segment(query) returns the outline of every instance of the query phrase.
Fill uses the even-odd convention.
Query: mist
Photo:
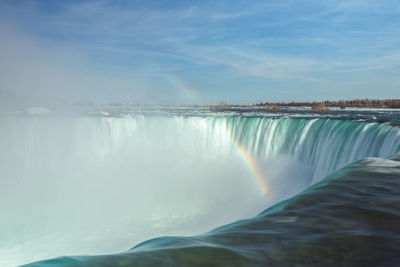
[[[151,104],[172,102],[179,94],[176,90],[159,81],[142,70],[123,70],[107,65],[101,65],[96,63],[84,52],[72,47],[64,46],[41,40],[21,30],[9,23],[2,23],[0,34],[2,38],[0,45],[0,100],[1,110],[25,109],[34,106],[41,106],[53,109],[70,106],[76,104],[99,104],[116,102],[123,103],[143,103]]]
[[[139,116],[135,118],[40,118],[1,119],[2,124],[0,161],[3,165],[0,192],[0,213],[3,218],[0,223],[0,262],[5,265],[21,264],[37,260],[65,255],[114,253],[124,251],[147,239],[165,235],[191,235],[204,233],[224,224],[253,216],[280,199],[280,192],[289,191],[284,187],[272,186],[275,197],[265,197],[230,140],[224,126],[216,126],[213,130],[205,118],[146,118]],[[292,184],[289,195],[295,190],[301,190],[307,183],[297,186]],[[282,180],[275,184],[284,185]]]

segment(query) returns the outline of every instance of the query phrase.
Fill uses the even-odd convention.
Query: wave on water
[[[400,179],[398,158],[387,159],[400,151],[400,129],[386,124],[345,120],[288,118],[222,117],[142,116],[137,115],[128,117],[85,117],[71,118],[37,117],[1,118],[0,144],[3,149],[0,153],[4,178],[0,183],[0,213],[4,219],[0,223],[0,264],[15,265],[66,255],[86,255],[117,253],[113,255],[66,257],[31,264],[30,266],[113,265],[121,266],[162,264],[167,265],[219,265],[224,264],[245,265],[276,264],[332,264],[338,261],[345,265],[378,262],[391,264],[399,260],[399,231],[396,226],[398,221]],[[142,241],[146,241],[123,253],[118,253]],[[221,225],[226,225],[206,234],[198,235]],[[175,235],[179,237],[165,237],[147,240],[164,235]]]
[[[106,256],[78,257],[65,257],[31,264],[27,266],[142,266],[258,266],[262,265],[355,266],[396,265],[400,260],[400,231],[398,224],[400,217],[400,158],[395,159],[368,158],[352,164],[331,175],[299,195],[273,206],[254,218],[240,221],[219,228],[206,234],[193,237],[163,237],[144,242],[124,253]]]

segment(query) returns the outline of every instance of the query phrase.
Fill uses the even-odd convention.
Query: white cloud
[[[33,38],[27,34],[12,30],[4,34],[6,41],[0,44],[1,54],[7,64],[0,65],[7,74],[0,77],[3,86],[26,93],[28,85],[35,85],[35,94],[42,91],[44,95],[75,97],[85,96],[106,98],[114,95],[127,96],[131,93],[135,99],[150,99],[163,94],[162,83],[157,81],[157,75],[168,73],[185,75],[189,67],[200,69],[205,73],[218,69],[222,73],[241,78],[244,82],[255,78],[284,83],[297,81],[310,84],[329,83],[345,87],[345,83],[335,79],[336,75],[352,75],[356,73],[371,73],[375,71],[388,71],[398,69],[396,51],[400,41],[396,25],[385,23],[370,26],[368,17],[357,16],[361,12],[389,12],[387,6],[373,1],[300,1],[274,2],[266,4],[258,3],[245,6],[244,2],[230,6],[188,5],[164,9],[145,6],[125,8],[106,1],[93,1],[81,3],[69,3],[56,14],[39,14],[35,7],[30,7],[26,14],[33,14],[37,35]],[[355,18],[362,20],[364,27],[352,27],[351,22]],[[246,35],[246,27],[240,28],[241,22],[249,24],[248,31],[255,34]],[[50,33],[60,37],[46,36]]]

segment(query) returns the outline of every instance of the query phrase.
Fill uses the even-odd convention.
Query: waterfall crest
[[[240,219],[252,217],[272,204],[295,195],[339,168],[356,160],[371,156],[387,158],[400,151],[400,129],[389,125],[345,120],[281,118],[150,116],[137,115],[128,117],[28,118],[0,118],[0,157],[2,177],[0,181],[0,265],[14,265],[64,255],[113,253],[123,251],[144,240],[163,235],[191,235],[206,232],[215,227]],[[238,144],[247,151],[262,171],[272,193],[267,199],[262,193],[238,148]]]

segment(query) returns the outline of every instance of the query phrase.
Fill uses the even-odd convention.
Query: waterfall
[[[319,181],[329,174],[347,164],[366,157],[389,157],[400,151],[400,129],[383,124],[342,120],[316,119],[298,119],[286,118],[280,119],[231,117],[218,119],[232,134],[238,140],[246,147],[261,157],[270,158],[280,155],[289,155],[300,161],[311,165],[313,170],[313,181]]]
[[[144,240],[162,235],[189,235],[202,233],[220,225],[252,216],[278,201],[293,196],[334,171],[356,160],[368,157],[389,157],[400,151],[400,128],[385,124],[340,120],[317,119],[222,117],[146,116],[139,115],[127,117],[84,117],[68,118],[44,117],[18,118],[0,117],[0,160],[1,164],[0,197],[0,265],[13,265],[63,255],[112,253],[123,251]],[[271,196],[263,195],[248,166],[244,161],[238,146],[246,150],[260,169],[266,182],[270,186]]]

